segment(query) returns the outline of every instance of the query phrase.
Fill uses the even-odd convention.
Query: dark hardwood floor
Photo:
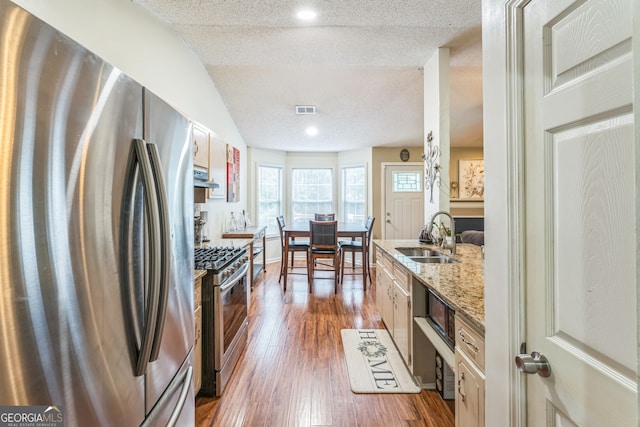
[[[336,295],[333,291],[332,273],[317,273],[327,275],[327,279],[315,278],[312,295],[308,291],[306,275],[291,275],[286,293],[278,282],[279,264],[268,264],[266,275],[260,276],[252,293],[249,320],[249,342],[222,396],[218,398],[198,397],[196,401],[196,423],[197,427],[212,426],[260,426],[273,427],[296,426],[418,426],[445,427],[454,425],[453,402],[442,400],[437,392],[424,390],[419,394],[355,394],[351,391],[339,330],[349,328],[385,328],[375,304],[375,286],[367,286],[367,292],[363,291],[361,276],[346,276]]]

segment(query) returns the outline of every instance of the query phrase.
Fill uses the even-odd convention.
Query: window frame
[[[347,223],[353,223],[364,224],[368,215],[368,172],[366,163],[359,163],[355,164],[345,164],[340,167],[340,199],[339,204],[341,221]],[[362,169],[363,173],[363,184],[362,182],[364,198],[362,202],[364,208],[363,211],[363,217],[361,221],[349,221],[347,218],[348,213],[346,207],[347,186],[346,177],[346,171],[349,169]]]
[[[276,220],[276,216],[284,214],[283,210],[285,209],[284,190],[285,179],[284,177],[285,169],[284,165],[272,163],[256,163],[256,191],[257,223],[262,225],[266,225],[267,227],[265,231],[267,237],[279,236],[278,228]],[[266,222],[260,221],[261,217],[260,213],[264,211],[261,207],[261,192],[262,188],[261,177],[261,169],[263,168],[278,169],[278,196],[279,212],[266,216]]]
[[[290,168],[289,180],[290,178],[289,187],[289,213],[291,221],[302,220],[306,220],[304,219],[296,218],[294,209],[297,202],[294,196],[294,193],[296,185],[296,171],[300,170],[309,171],[328,171],[331,181],[328,187],[330,190],[330,196],[328,200],[322,203],[330,203],[330,212],[320,212],[323,213],[330,213],[335,212],[335,168],[330,166],[324,167],[294,166]],[[312,213],[321,213],[319,212],[315,212],[311,213],[307,212],[307,218],[312,219]]]

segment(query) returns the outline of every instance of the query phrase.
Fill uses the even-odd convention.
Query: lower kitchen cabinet
[[[393,278],[388,270],[384,268],[378,268],[378,278],[383,293],[382,300],[382,305],[380,309],[383,321],[389,331],[393,334],[394,326],[394,287]]]
[[[457,394],[455,398],[456,418],[456,427],[484,426],[485,384],[484,374],[459,351],[456,351]]]
[[[411,369],[411,324],[412,320],[411,303],[411,295],[409,291],[410,277],[408,271],[394,261],[387,255],[378,250],[376,259],[377,263],[376,273],[378,294],[377,303],[384,322],[407,366]]]
[[[417,382],[425,389],[436,389],[440,380],[442,396],[447,399],[455,398],[455,427],[483,427],[485,423],[485,362],[484,333],[479,326],[471,327],[476,323],[450,301],[451,308],[455,309],[455,315],[446,316],[446,325],[439,327],[430,316],[437,316],[439,312],[429,313],[429,294],[439,292],[426,279],[410,271],[410,267],[395,258],[381,247],[376,246],[376,266],[377,288],[376,302],[384,323],[392,336],[395,344]],[[452,318],[455,328],[450,329]]]
[[[393,265],[388,256],[378,250],[376,260],[376,269],[377,297],[376,302],[384,323],[389,331],[392,333],[393,329]]]
[[[410,343],[410,330],[412,318],[411,307],[411,294],[399,282],[394,281],[394,308],[393,315],[394,321],[393,336],[397,347],[407,366],[411,369],[412,363]]]
[[[484,361],[484,338],[474,330],[459,317],[456,317],[456,334],[455,357],[456,364],[455,371],[457,386],[457,391],[455,399],[456,417],[456,427],[484,427],[485,411],[485,388]]]

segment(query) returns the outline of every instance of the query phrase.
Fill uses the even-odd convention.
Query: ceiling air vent
[[[316,112],[316,107],[314,106],[305,106],[300,105],[296,106],[296,114],[315,114]]]

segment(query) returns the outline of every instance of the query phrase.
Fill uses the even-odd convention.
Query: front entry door
[[[385,202],[384,211],[385,215],[383,227],[385,239],[412,239],[417,237],[425,222],[424,215],[424,198],[422,164],[409,164],[405,165],[385,165]]]
[[[548,358],[552,375],[546,379],[536,374],[527,376],[527,418],[529,426],[637,426],[636,254],[634,128],[633,116],[632,4],[635,0],[532,0],[524,8],[525,206],[525,234],[526,352],[538,351]]]

